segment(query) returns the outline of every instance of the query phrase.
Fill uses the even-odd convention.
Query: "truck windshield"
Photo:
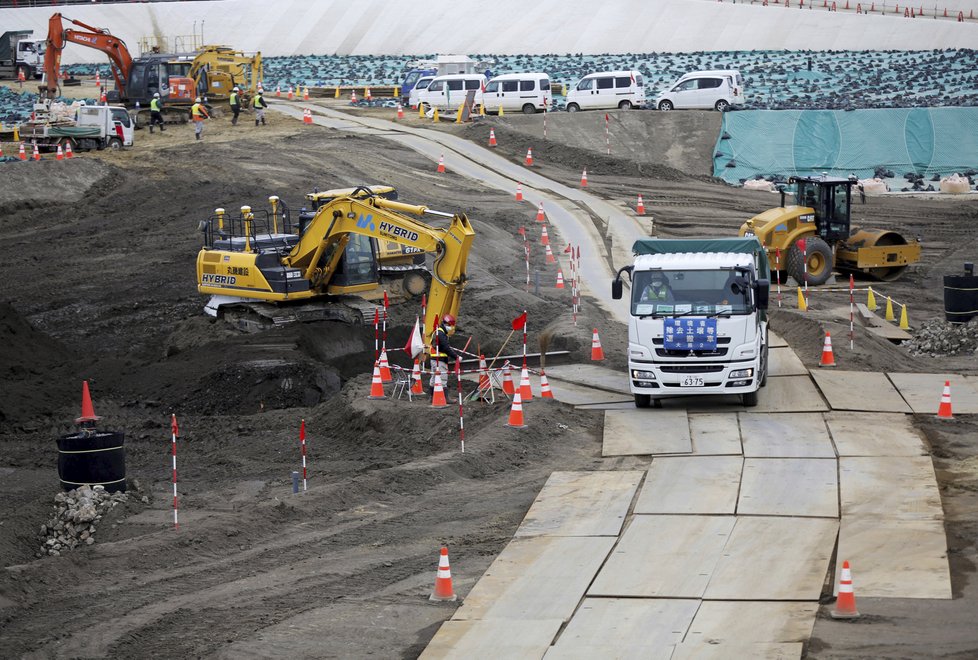
[[[633,272],[631,312],[635,316],[647,316],[742,315],[751,313],[748,278],[744,272],[728,268],[712,270],[673,271],[663,270]]]

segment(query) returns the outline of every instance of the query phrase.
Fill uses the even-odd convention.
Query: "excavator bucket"
[[[921,244],[916,240],[909,241],[899,233],[886,230],[857,230],[844,242],[838,243],[836,251],[836,267],[843,270],[861,272],[879,280],[890,281],[898,278],[908,265],[919,261],[921,253]]]

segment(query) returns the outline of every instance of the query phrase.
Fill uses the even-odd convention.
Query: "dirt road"
[[[466,212],[477,230],[458,333],[493,355],[509,333],[509,321],[529,309],[531,351],[547,334],[552,348],[587,360],[591,328],[598,327],[611,364],[622,366],[625,331],[586,304],[576,328],[570,314],[568,293],[551,288],[526,293],[518,226],[533,220],[533,208],[453,174],[437,175],[432,162],[383,138],[336,132],[272,115],[266,128],[209,121],[203,143],[194,143],[190,126],[137,136],[139,147],[121,154],[87,154],[68,162],[2,164],[5,183],[0,187],[0,253],[4,264],[4,302],[0,305],[0,492],[8,505],[0,515],[0,637],[3,657],[416,657],[453,606],[428,603],[440,546],[450,546],[453,578],[461,597],[506,543],[551,470],[631,467],[630,459],[600,459],[601,415],[533,400],[526,408],[528,429],[507,429],[505,404],[467,406],[465,454],[459,451],[457,410],[430,411],[422,402],[367,400],[374,331],[329,324],[290,327],[258,335],[239,334],[201,314],[203,299],[195,292],[193,261],[201,243],[196,224],[216,208],[261,207],[271,193],[293,206],[311,190],[382,181],[398,188],[404,201]],[[484,144],[491,124],[499,140],[498,150],[518,163],[531,145],[537,171],[572,185],[586,166],[590,191],[626,205],[643,193],[658,233],[668,236],[732,234],[743,219],[777,203],[775,197],[715,184],[707,175],[711,140],[692,113],[688,130],[674,126],[675,158],[659,157],[668,148],[655,113],[633,113],[621,121],[654,122],[642,129],[664,142],[648,151],[641,142],[608,157],[590,139],[563,145],[542,138],[542,117],[492,118],[480,126],[440,126]],[[933,447],[944,489],[955,598],[942,609],[901,609],[883,600],[874,606],[885,635],[871,627],[818,622],[810,656],[930,656],[932,650],[963,654],[978,649],[972,626],[978,600],[968,581],[974,568],[978,522],[973,513],[976,468],[973,424],[921,425]],[[99,526],[97,544],[62,556],[38,559],[38,531],[58,490],[54,438],[78,415],[80,380],[89,378],[103,427],[125,431],[131,501]],[[900,226],[925,240],[924,260],[883,293],[910,302],[911,324],[942,313],[941,275],[973,253],[974,202],[924,198],[875,199],[856,211],[864,226]],[[865,338],[852,351],[836,346],[837,361],[863,370],[899,366],[901,370],[975,372],[976,357],[912,358],[895,345]],[[819,356],[819,328],[849,321],[835,312],[837,300],[817,301],[809,318],[775,313],[773,325],[810,365]],[[172,411],[180,418],[181,530],[171,529],[168,419]],[[291,496],[290,472],[299,466],[298,421],[305,419],[309,431],[310,491]],[[402,346],[418,310],[410,304],[392,309],[391,346]],[[585,113],[549,117],[550,129],[572,141],[576,131],[563,123],[594,119]]]

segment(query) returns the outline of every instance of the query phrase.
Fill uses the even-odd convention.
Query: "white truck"
[[[43,70],[43,64],[46,41],[28,39],[34,32],[30,30],[19,30],[15,31],[7,31],[0,35],[0,78],[11,79],[17,79],[20,72],[26,81],[41,77]]]
[[[100,150],[108,148],[115,150],[133,145],[134,125],[131,117],[125,107],[108,105],[82,105],[75,109],[73,117],[62,118],[51,111],[49,100],[35,105],[34,120],[20,125],[19,129],[20,139],[29,145],[35,141],[41,151],[55,151],[59,145],[63,148],[70,144],[73,151]]]
[[[633,245],[634,263],[619,270],[612,284],[612,298],[621,299],[623,291],[622,273],[628,273],[631,284],[631,301],[628,328],[628,358],[629,380],[636,407],[661,406],[663,398],[697,395],[738,395],[745,406],[752,407],[758,404],[758,390],[766,384],[768,372],[768,328],[767,311],[770,287],[767,254],[759,241],[754,237],[711,239],[640,239]]]

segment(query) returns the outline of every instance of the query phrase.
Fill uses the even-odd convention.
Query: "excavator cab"
[[[788,182],[797,184],[796,205],[813,209],[816,234],[824,239],[829,244],[848,239],[850,231],[851,188],[855,182],[851,179],[823,176],[819,177],[792,177]]]

